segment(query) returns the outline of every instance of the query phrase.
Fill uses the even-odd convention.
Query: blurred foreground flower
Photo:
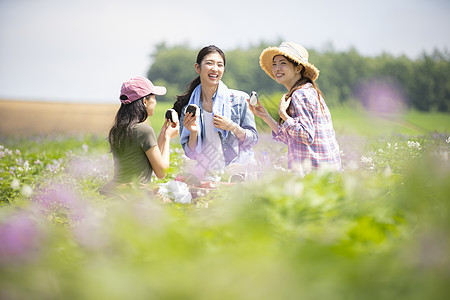
[[[400,85],[391,81],[379,80],[371,80],[373,81],[368,81],[361,84],[356,88],[355,94],[369,113],[379,117],[393,117],[396,115],[402,114],[405,110],[406,106],[406,97]]]
[[[20,181],[18,179],[14,178],[11,183],[11,188],[14,190],[19,188],[20,186]]]
[[[33,199],[34,203],[38,204],[42,213],[57,223],[70,224],[82,220],[85,214],[86,207],[79,197],[79,196],[72,188],[57,184],[46,187],[39,191]]]
[[[26,184],[22,187],[22,195],[25,197],[31,197],[32,193],[33,193],[33,189],[30,185]]]
[[[93,177],[101,179],[106,180],[112,172],[113,163],[108,155],[103,155],[99,157],[83,157],[79,156],[75,157],[68,162],[67,169],[68,173],[77,178],[82,178]]]
[[[10,264],[22,261],[27,261],[35,257],[39,249],[42,242],[43,234],[38,229],[38,224],[31,214],[21,211],[10,216],[2,220],[0,224],[0,264]]]
[[[412,148],[420,150],[421,148],[420,143],[412,141],[408,141],[407,144],[409,148]]]

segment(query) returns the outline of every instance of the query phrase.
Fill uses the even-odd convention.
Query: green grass
[[[163,203],[156,195],[156,181],[151,187],[122,189],[109,198],[99,195],[99,189],[111,178],[113,163],[106,140],[99,136],[40,136],[27,139],[14,137],[0,139],[0,299],[7,299],[219,299],[355,299],[444,299],[449,294],[450,208],[448,197],[450,191],[449,134],[421,134],[433,130],[449,131],[448,115],[409,112],[401,119],[370,119],[366,114],[345,108],[331,108],[336,129],[344,139],[347,133],[364,134],[364,147],[358,148],[359,140],[352,137],[342,141],[344,173],[317,173],[303,177],[274,168],[255,181],[222,187],[196,198],[193,204]],[[186,169],[179,144],[172,142],[170,179]],[[164,119],[164,111],[173,104],[160,102],[150,120],[158,133]],[[283,144],[261,138],[258,147],[276,146],[285,149]],[[385,135],[385,131],[402,133],[411,132],[422,137]],[[286,160],[283,151],[275,151],[272,156]]]
[[[361,109],[354,109],[347,107],[331,107],[330,109],[332,116],[334,127],[338,134],[358,134],[365,135],[394,134],[420,135],[429,132],[446,132],[450,131],[450,114],[433,112],[429,112],[408,111],[401,115],[393,115],[375,116]]]
[[[425,134],[428,132],[450,132],[450,114],[446,113],[430,112],[408,111],[401,115],[396,115],[374,116],[360,108],[342,107],[330,107],[334,126],[337,134],[358,134],[367,136],[385,134],[396,134],[419,135]],[[158,134],[163,124],[165,111],[174,105],[170,102],[158,102],[154,114],[150,119],[150,122],[154,128]],[[265,131],[269,128],[257,118],[257,129],[261,131]]]
[[[172,108],[173,104],[172,102],[163,102],[159,101],[161,102],[157,102],[153,116],[149,117],[149,122],[152,126],[155,131],[157,135],[160,131],[165,119],[165,113],[168,109]]]
[[[193,299],[349,299],[443,299],[450,293],[448,282],[450,235],[449,201],[450,185],[450,167],[448,158],[440,154],[450,152],[447,136],[430,136],[420,142],[420,147],[410,148],[406,140],[370,138],[365,156],[371,162],[338,174],[324,173],[301,177],[291,173],[274,170],[256,181],[223,187],[196,199],[194,204],[164,203],[147,189],[124,189],[107,199],[97,192],[111,174],[112,162],[104,139],[99,137],[43,137],[24,143],[12,140],[0,140],[0,171],[2,196],[10,200],[0,207],[0,298],[9,299]],[[171,153],[171,163],[181,160],[179,151]],[[181,161],[174,173],[183,171]],[[23,187],[32,188],[32,193],[24,191]]]
[[[414,299],[444,299],[449,294],[450,208],[448,197],[450,190],[449,132],[450,124],[449,114],[408,112],[401,116],[374,117],[361,110],[331,107],[333,122],[341,144],[344,173],[317,173],[303,177],[282,170],[277,163],[286,162],[285,145],[262,136],[254,151],[273,149],[271,161],[276,167],[257,180],[231,186],[226,185],[196,198],[194,204],[164,203],[156,195],[158,180],[145,187],[125,188],[108,197],[100,195],[99,191],[112,177],[113,162],[106,139],[100,136],[40,136],[25,138],[0,136],[0,298],[11,299],[196,299]],[[186,170],[181,147],[176,140],[171,145],[171,166],[166,181]],[[153,116],[148,120],[158,134],[163,123],[165,112],[173,103],[158,102]],[[257,119],[257,128],[261,133],[266,128]]]

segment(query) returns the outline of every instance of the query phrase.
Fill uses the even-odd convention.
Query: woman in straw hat
[[[142,183],[147,183],[151,181],[153,171],[158,178],[164,178],[169,165],[169,150],[170,140],[178,135],[179,128],[179,124],[172,124],[167,118],[164,124],[157,139],[154,131],[152,127],[144,122],[150,116],[152,116],[156,105],[156,95],[164,95],[166,92],[166,87],[154,86],[152,82],[146,78],[142,77],[135,77],[126,81],[122,84],[120,96],[121,105],[116,115],[115,122],[109,133],[108,139],[115,163],[113,185],[138,181]]]
[[[178,96],[173,108],[180,114],[180,142],[185,152],[186,156],[197,161],[197,165],[193,173],[200,177],[205,177],[215,176],[221,173],[225,167],[231,164],[243,165],[253,158],[252,146],[256,144],[258,139],[254,116],[249,109],[246,101],[249,97],[247,93],[228,88],[221,80],[225,70],[226,61],[224,52],[213,44],[203,48],[199,51],[195,65],[195,70],[198,75],[188,86],[184,94]],[[192,104],[198,107],[197,113],[190,112],[185,109]]]
[[[303,47],[293,42],[284,42],[278,47],[270,47],[263,50],[260,56],[260,66],[272,79],[285,86],[288,91],[281,99],[279,105],[279,112],[280,120],[276,122],[258,100],[257,105],[250,105],[250,108],[255,115],[263,119],[272,129],[273,138],[288,145],[288,168],[307,173],[324,167],[339,171],[341,170],[341,164],[339,147],[336,140],[330,113],[322,94],[315,83],[320,71],[312,64],[308,62],[308,51]]]

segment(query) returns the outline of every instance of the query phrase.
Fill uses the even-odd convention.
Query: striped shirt
[[[289,118],[282,125],[278,125],[278,131],[272,133],[274,139],[288,145],[288,167],[295,170],[298,169],[307,173],[312,170],[316,170],[322,168],[329,168],[340,171],[341,165],[339,146],[336,139],[330,112],[323,98],[318,96],[317,92],[314,88],[311,83],[307,83],[293,93],[291,99],[291,105],[289,111],[289,115],[293,118]]]

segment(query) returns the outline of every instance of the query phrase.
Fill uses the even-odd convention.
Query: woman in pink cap
[[[341,163],[339,147],[335,135],[330,112],[325,102],[322,94],[315,82],[319,75],[319,70],[308,61],[308,51],[303,47],[293,42],[284,42],[278,47],[270,47],[263,50],[260,56],[260,65],[265,72],[278,83],[284,85],[288,92],[281,98],[278,111],[280,118],[277,123],[259,102],[255,105],[250,105],[251,111],[266,122],[272,130],[273,138],[288,145],[288,167],[301,173],[307,173],[311,171],[324,168],[337,171],[341,171]]]
[[[134,77],[124,82],[121,89],[120,100],[122,104],[116,115],[114,124],[110,130],[108,138],[113,156],[114,160],[114,183],[118,184],[136,181],[143,183],[151,182],[151,178],[153,171],[158,178],[165,178],[169,164],[169,150],[170,140],[178,135],[179,127],[177,122],[173,128],[170,120],[166,120],[157,139],[154,131],[152,127],[144,122],[150,116],[152,116],[156,105],[156,95],[164,95],[166,92],[166,87],[154,86],[152,82],[146,78],[142,77]]]

